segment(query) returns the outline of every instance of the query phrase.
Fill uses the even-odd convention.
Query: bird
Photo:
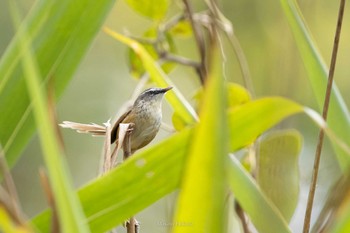
[[[134,102],[133,106],[120,117],[119,118],[114,125],[111,131],[111,144],[112,144],[118,141],[118,131],[120,123],[129,123],[133,124],[133,128],[130,137],[130,143],[131,153],[149,144],[154,138],[157,134],[159,130],[161,124],[162,118],[162,112],[161,105],[164,94],[173,87],[168,87],[166,88],[150,88],[141,93]]]
[[[130,151],[132,155],[137,150],[142,148],[149,144],[155,137],[160,129],[162,118],[162,100],[166,92],[172,89],[172,87],[160,88],[154,87],[145,90],[137,97],[134,103],[125,113],[121,115],[113,125],[110,135],[110,143],[118,145],[118,137],[119,125],[122,123],[126,124],[129,123],[133,125],[130,137]],[[107,125],[103,126],[95,124],[84,124],[68,121],[64,121],[60,126],[64,128],[69,128],[77,130],[80,133],[89,133],[96,136],[106,135]]]

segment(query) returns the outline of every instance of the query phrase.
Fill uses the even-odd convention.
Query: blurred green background
[[[288,24],[278,1],[268,0],[264,1],[250,0],[222,0],[220,4],[224,14],[233,23],[234,31],[240,42],[248,62],[255,90],[256,97],[276,95],[287,97],[312,108],[319,110]],[[102,123],[114,117],[119,108],[130,96],[138,81],[130,76],[127,61],[127,47],[100,32],[64,94],[57,105],[58,121],[68,120],[85,123]],[[25,213],[30,217],[45,209],[46,203],[39,181],[38,170],[43,164],[38,138],[34,137],[13,170],[13,174]],[[80,187],[97,176],[103,139],[78,134],[69,130],[62,130],[68,162],[72,173],[75,186]],[[318,0],[304,0],[299,2],[306,21],[327,64],[329,64],[331,53],[338,9],[338,1]],[[303,219],[318,129],[306,116],[295,116],[280,124],[279,128],[295,128],[302,132],[304,139],[304,146],[300,160],[301,184],[300,202],[291,224],[292,231],[300,232]],[[142,35],[151,22],[137,14],[126,5],[124,1],[117,1],[105,24],[119,32],[126,32],[133,35]],[[348,106],[350,106],[349,92],[350,88],[349,72],[350,50],[350,24],[350,16],[345,12],[342,35],[339,49],[335,80]],[[136,216],[141,223],[142,232],[167,232],[165,225],[171,221],[173,195],[165,198]],[[332,151],[327,141],[321,163],[320,178],[315,201],[314,217],[319,212],[329,187],[340,172]],[[199,84],[196,74],[190,68],[179,66],[169,75],[189,101]],[[7,1],[0,1],[0,55],[4,52],[14,34],[12,23],[8,8]],[[226,40],[224,44],[226,60],[225,69],[227,80],[243,84],[237,60]],[[175,40],[180,55],[197,58],[197,51],[191,38]],[[20,4],[22,12],[28,12],[34,0],[20,0]],[[171,111],[168,105],[164,102],[164,122],[171,124]],[[206,8],[201,1],[192,1],[197,12]],[[155,141],[165,137],[170,133],[161,131]],[[178,11],[178,4],[174,3],[170,15]]]

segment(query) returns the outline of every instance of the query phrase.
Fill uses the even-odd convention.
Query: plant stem
[[[110,145],[111,127],[110,125],[106,127],[106,135],[104,149],[104,153],[103,157],[104,159],[101,174],[104,174],[110,171],[116,164],[116,159],[119,148],[118,144],[118,142],[111,154],[110,151],[111,153]],[[121,144],[122,142],[123,154],[123,161],[124,161],[129,158],[132,154],[131,147],[131,139],[130,135],[132,132],[133,128],[133,124],[127,124],[126,127],[126,131],[123,139],[119,138]],[[137,220],[132,216],[126,223],[125,226],[127,229],[127,233],[138,233],[139,231],[139,224]],[[113,230],[109,232],[113,232],[116,230]],[[121,128],[118,129],[121,130]]]
[[[329,104],[334,76],[335,67],[336,63],[338,49],[341,30],[342,24],[345,5],[345,0],[340,0],[340,5],[338,14],[338,18],[336,31],[334,41],[332,54],[327,86],[323,109],[322,117],[327,121]],[[321,127],[319,134],[317,146],[315,154],[314,166],[313,167],[312,178],[310,186],[308,198],[304,221],[303,233],[308,233],[310,228],[311,217],[313,204],[315,193],[317,180],[318,176],[319,166],[321,155],[324,137],[324,131]]]
[[[185,9],[192,28],[200,56],[200,66],[197,70],[202,85],[203,85],[207,76],[206,57],[206,53],[204,39],[198,27],[198,26],[193,17],[193,11],[191,6],[188,0],[183,0],[184,6],[185,4]]]
[[[198,69],[200,68],[200,64],[197,62],[187,58],[172,54],[166,53],[160,57],[162,58],[160,59],[164,60],[178,63],[183,65],[192,67],[196,69]]]
[[[50,207],[52,212],[51,221],[51,225],[50,232],[53,233],[58,233],[62,231],[60,231],[60,227],[57,209],[53,192],[50,184],[49,179],[44,169],[42,167],[39,171],[39,174],[42,187],[44,191],[45,195],[47,199],[48,204]]]
[[[124,161],[129,158],[132,154],[131,149],[131,139],[130,135],[132,131],[132,125],[129,125],[128,131],[125,135],[124,141],[123,143]],[[138,233],[139,231],[139,224],[135,218],[135,217],[131,216],[129,220],[126,225],[127,231],[127,233]]]
[[[242,75],[244,85],[249,91],[253,98],[254,96],[255,98],[255,92],[251,77],[249,68],[247,60],[238,39],[234,33],[230,34],[226,32],[227,33],[225,33],[229,41],[229,42],[233,49],[236,55]]]
[[[2,148],[0,148],[0,173],[3,177],[4,183],[4,192],[6,189],[6,195],[1,195],[2,191],[0,194],[0,204],[4,205],[5,210],[7,207],[8,212],[12,217],[15,222],[20,225],[25,226],[25,222],[26,222],[23,216],[21,208],[19,204],[19,200],[16,188],[8,166],[7,162],[3,153]],[[1,185],[0,188],[2,188]]]
[[[247,222],[245,217],[244,212],[242,208],[238,202],[236,200],[234,204],[234,205],[236,213],[238,216],[241,222],[243,230],[244,233],[250,233]]]

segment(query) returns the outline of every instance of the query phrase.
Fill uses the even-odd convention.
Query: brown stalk
[[[243,210],[239,203],[236,200],[234,204],[236,214],[237,214],[241,222],[243,230],[244,233],[250,233],[250,230],[249,230],[247,221]]]
[[[191,25],[194,35],[198,49],[200,57],[200,66],[197,70],[202,86],[205,82],[205,78],[207,77],[208,70],[207,72],[206,59],[206,55],[205,42],[203,36],[200,31],[196,22],[193,17],[194,14],[191,6],[188,0],[183,0],[183,2],[185,6],[186,13]]]
[[[104,145],[103,152],[103,159],[102,168],[100,172],[100,175],[102,175],[109,171],[112,167],[111,162],[114,152],[111,154],[111,143],[110,145],[111,131],[112,127],[109,123],[107,127],[106,125],[106,132]],[[116,147],[117,149],[117,146]]]
[[[56,206],[55,200],[48,177],[44,169],[40,168],[39,173],[41,184],[44,190],[46,198],[47,198],[48,205],[50,206],[52,212],[51,219],[51,233],[59,233],[60,231],[59,219]]]
[[[9,213],[13,218],[13,219],[17,224],[25,226],[25,221],[22,215],[22,212],[19,204],[19,200],[15,185],[8,167],[7,162],[3,153],[2,149],[0,147],[0,174],[3,175],[5,190],[3,191],[9,194],[1,198],[4,203],[3,204],[8,207]]]
[[[326,232],[330,232],[330,228],[337,219],[341,214],[342,208],[348,201],[348,197],[350,197],[350,171],[348,171],[340,177],[330,189],[328,196],[323,208],[320,213],[316,221],[311,230],[311,232],[316,233]]]
[[[132,154],[131,149],[131,134],[133,125],[129,124],[129,127],[125,136],[123,143],[123,150],[124,154],[123,155],[123,159],[124,161],[129,158]],[[134,216],[132,216],[128,221],[126,224],[127,232],[128,233],[138,233],[139,231],[139,224],[137,220],[136,220]]]
[[[177,62],[175,63],[179,64],[192,67],[196,69],[199,69],[200,67],[200,63],[197,62],[192,60],[185,57],[180,56],[173,54],[165,53],[159,57],[161,57],[161,60],[173,62]]]
[[[119,144],[117,144],[111,153],[110,143],[111,127],[109,124],[106,128],[106,135],[104,147],[103,162],[102,170],[100,175],[104,175],[105,174],[111,170],[116,166],[116,159],[119,149],[121,148]],[[125,135],[123,135],[119,131],[119,137],[118,141],[124,146],[122,146],[124,154],[123,155],[123,159],[124,161],[129,158],[132,154],[131,150],[130,143],[131,138],[130,135],[132,132],[133,128],[133,124],[125,124],[123,125],[127,127]],[[130,233],[138,233],[139,231],[139,224],[137,220],[132,216],[126,223],[125,226],[127,228],[127,232]],[[110,231],[113,232],[115,231]]]
[[[327,120],[330,100],[336,62],[338,49],[341,30],[342,24],[345,5],[345,0],[340,0],[340,5],[338,14],[338,18],[336,31],[334,41],[332,54],[327,86],[323,108],[322,116],[326,122]],[[321,127],[319,134],[314,163],[311,182],[309,192],[307,204],[304,221],[303,233],[308,233],[310,229],[311,216],[317,181],[320,161],[322,149],[324,138],[324,131]]]

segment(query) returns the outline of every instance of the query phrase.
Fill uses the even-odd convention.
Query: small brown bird
[[[145,146],[151,142],[154,138],[158,132],[161,124],[162,118],[161,104],[164,94],[173,87],[168,87],[166,88],[150,88],[141,93],[136,100],[130,110],[129,110],[120,117],[114,125],[111,134],[111,144],[115,142],[117,143],[118,137],[118,131],[120,123],[134,123],[133,129],[131,133],[130,145],[131,149],[131,153]]]
[[[164,94],[173,87],[169,87],[165,88],[150,88],[146,90],[139,95],[131,108],[127,111],[117,120],[112,129],[110,142],[118,144],[118,132],[120,123],[133,123],[133,129],[130,136],[130,143],[131,153],[132,153],[150,143],[154,138],[158,132],[161,124],[162,116],[161,105]],[[98,136],[106,134],[106,127],[95,124],[84,124],[66,121],[59,125],[62,127],[74,129],[81,133],[90,133]]]

